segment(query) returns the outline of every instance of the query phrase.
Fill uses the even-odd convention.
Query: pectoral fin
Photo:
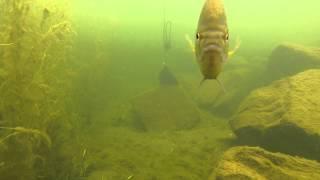
[[[185,34],[185,38],[189,45],[189,47],[190,47],[192,52],[195,53],[195,45],[191,39],[189,35],[190,34]]]
[[[228,57],[232,57],[240,47],[241,43],[240,39],[238,38],[237,37],[236,45],[233,49],[228,52]]]

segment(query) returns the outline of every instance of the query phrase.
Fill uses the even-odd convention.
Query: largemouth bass
[[[203,79],[201,83],[208,79],[216,79],[224,90],[223,86],[217,78],[222,70],[224,62],[228,59],[229,54],[231,54],[234,52],[229,52],[229,33],[228,29],[227,20],[222,0],[206,0],[199,18],[197,30],[195,37],[195,47],[194,51],[202,74],[203,75]]]

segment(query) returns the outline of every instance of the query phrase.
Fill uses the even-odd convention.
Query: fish
[[[221,72],[223,68],[224,63],[226,62],[230,55],[234,54],[234,51],[229,51],[229,31],[227,23],[227,19],[224,7],[222,0],[206,0],[201,12],[198,22],[197,30],[195,35],[194,52],[201,72],[203,76],[203,80],[201,81],[200,85],[206,80],[216,79],[219,84],[225,92],[223,85],[219,80],[218,77]]]

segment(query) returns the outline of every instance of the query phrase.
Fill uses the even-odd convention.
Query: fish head
[[[226,18],[222,5],[218,3],[220,1],[214,0],[207,0],[207,1],[202,11],[198,24],[198,28],[195,37],[195,52],[200,69],[205,79],[216,79],[222,69],[223,63],[228,59],[229,37],[228,28],[226,22]]]

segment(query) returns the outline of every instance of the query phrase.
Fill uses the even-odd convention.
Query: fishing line
[[[226,94],[226,90],[223,84],[224,83],[220,83],[222,82],[217,78],[216,79],[217,82],[221,88],[224,94],[225,92]]]
[[[167,15],[166,2],[167,1],[163,0],[163,63],[166,64],[168,56],[168,52],[169,52],[172,46],[172,21],[168,20],[167,19]]]

